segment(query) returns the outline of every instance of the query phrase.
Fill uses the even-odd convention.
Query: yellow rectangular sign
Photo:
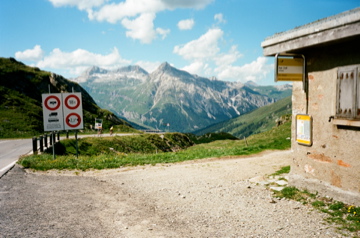
[[[309,115],[300,114],[296,115],[296,141],[300,144],[311,146],[312,144],[312,117]]]
[[[277,57],[276,60],[276,81],[301,81],[303,80],[304,68],[304,59],[302,58],[293,58]]]

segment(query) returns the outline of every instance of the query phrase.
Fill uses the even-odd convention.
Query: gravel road
[[[271,174],[283,166],[289,165],[292,158],[289,151],[264,152],[256,156],[221,159],[207,159],[174,164],[164,164],[153,166],[143,166],[122,168],[109,170],[84,172],[66,171],[33,172],[26,171],[17,165],[0,179],[0,237],[127,237],[132,238],[165,237],[343,237],[334,227],[323,221],[324,215],[307,206],[294,201],[284,200],[272,200],[272,193],[263,186],[250,183],[249,179],[262,175]]]

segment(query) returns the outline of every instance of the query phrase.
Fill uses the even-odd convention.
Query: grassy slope
[[[274,87],[272,86],[257,86],[255,87],[250,85],[246,85],[255,91],[260,93],[264,95],[268,95],[270,97],[277,99],[277,100],[280,99],[291,96],[292,94],[292,90],[284,90],[282,91],[274,90]]]
[[[226,132],[231,134],[239,138],[247,137],[251,135],[267,131],[274,127],[276,124],[276,120],[287,114],[291,114],[291,97],[287,97],[278,101],[277,102],[257,109],[251,112],[233,119],[213,125],[204,129],[193,132],[197,135],[200,135],[212,132]]]
[[[79,85],[75,83],[58,76],[55,83],[50,81],[51,72],[42,71],[37,68],[27,66],[13,59],[0,58],[0,138],[13,138],[37,136],[43,133],[42,101],[41,96],[42,93],[48,93],[50,88],[52,93],[57,93],[61,91],[69,92],[73,88],[78,92],[82,92],[83,102],[83,109],[85,128],[93,124],[95,118],[104,118],[104,127],[108,129],[111,125],[122,124],[127,125],[129,124],[119,119],[112,113],[98,107],[88,93],[82,89]]]
[[[259,134],[251,136],[245,140],[219,140],[208,143],[200,144],[188,147],[192,143],[187,140],[185,136],[173,137],[175,133],[165,134],[165,140],[168,143],[164,143],[157,134],[145,140],[143,136],[123,138],[101,139],[97,142],[101,153],[93,152],[91,156],[87,155],[81,155],[78,159],[73,155],[57,156],[54,161],[51,154],[35,155],[22,158],[19,163],[25,167],[38,170],[61,169],[78,169],[82,170],[93,169],[116,168],[123,166],[132,166],[148,164],[167,163],[181,162],[182,161],[215,157],[246,155],[258,153],[265,150],[281,150],[290,148],[291,143],[289,139],[291,132],[291,121],[286,123],[269,131]],[[178,148],[175,152],[162,152],[169,150],[162,149],[161,146],[167,149],[166,144],[173,144],[170,148],[174,151],[173,148]],[[92,140],[86,140],[88,148],[92,148]],[[109,147],[117,149],[111,151]],[[73,148],[74,145],[70,145],[69,148]],[[188,148],[186,149],[177,150],[181,148]]]

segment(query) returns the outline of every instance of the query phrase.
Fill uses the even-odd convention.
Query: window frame
[[[336,81],[337,85],[336,90],[336,112],[335,116],[334,123],[338,125],[355,126],[360,127],[360,65],[353,65],[351,66],[346,66],[338,68]]]

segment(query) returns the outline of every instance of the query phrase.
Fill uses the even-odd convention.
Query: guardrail
[[[32,140],[32,146],[33,154],[37,154],[39,150],[39,152],[44,152],[44,148],[48,148],[57,142],[55,140],[60,141],[60,132],[56,132],[54,133],[41,135],[38,137],[33,137]],[[66,136],[68,139],[69,134],[68,133],[68,131]],[[39,141],[39,145],[38,147],[38,143]],[[48,140],[49,138],[49,142]]]
[[[145,133],[164,133],[164,131],[153,129],[155,130],[139,130],[142,131]]]

